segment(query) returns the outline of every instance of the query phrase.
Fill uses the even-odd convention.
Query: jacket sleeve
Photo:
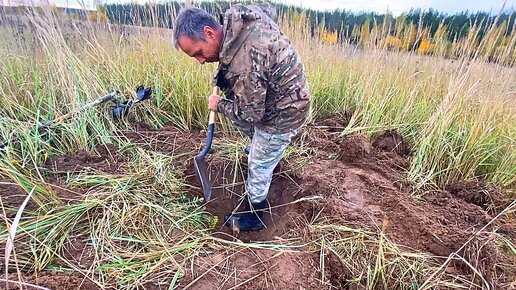
[[[234,94],[234,100],[222,99],[217,103],[217,111],[234,121],[245,121],[251,123],[257,123],[261,121],[265,112],[265,104],[267,89],[267,79],[265,73],[254,68],[249,72],[240,74],[237,78],[232,86],[232,90]]]

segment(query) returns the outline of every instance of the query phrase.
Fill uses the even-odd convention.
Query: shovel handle
[[[216,120],[217,113],[213,111],[210,111],[209,118],[209,120],[208,125],[213,124],[217,121]],[[219,95],[219,87],[215,86],[213,89],[212,95]]]
[[[206,144],[203,150],[198,154],[196,158],[200,159],[204,159],[205,157],[208,153],[211,148],[212,142],[213,137],[215,128],[215,124],[217,113],[213,111],[210,111],[207,132],[207,137]],[[219,93],[219,89],[217,86],[213,88],[213,95],[218,95]]]

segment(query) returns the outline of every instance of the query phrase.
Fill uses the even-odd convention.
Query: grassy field
[[[51,269],[81,273],[98,286],[116,283],[118,289],[133,289],[167,276],[167,288],[174,289],[195,259],[203,253],[233,249],[251,249],[314,253],[316,257],[330,251],[349,265],[358,284],[372,289],[429,289],[467,285],[468,279],[443,270],[447,260],[420,252],[410,253],[401,249],[384,235],[381,228],[363,229],[328,223],[309,224],[310,232],[320,239],[290,243],[284,241],[250,244],[225,241],[209,235],[215,221],[203,209],[201,200],[190,200],[184,194],[192,188],[176,164],[193,156],[198,148],[186,153],[168,155],[142,149],[119,134],[131,124],[112,121],[108,104],[85,111],[51,128],[41,137],[35,125],[67,113],[115,89],[130,97],[139,84],[154,88],[153,101],[140,104],[130,113],[131,122],[139,121],[158,129],[170,123],[187,132],[205,127],[208,113],[206,101],[214,65],[201,66],[172,47],[170,30],[106,25],[56,18],[48,11],[42,14],[3,17],[0,29],[0,130],[11,145],[1,153],[0,168],[1,184],[22,188],[38,206],[23,213],[9,264],[10,269]],[[499,186],[507,198],[516,199],[516,116],[515,112],[516,76],[514,68],[489,63],[481,59],[448,59],[379,50],[361,50],[351,46],[324,46],[318,38],[307,38],[307,23],[282,23],[285,33],[292,37],[304,61],[313,98],[312,118],[316,127],[318,118],[334,114],[350,115],[349,123],[339,129],[341,139],[353,133],[373,137],[388,129],[396,129],[411,144],[412,152],[407,174],[415,189],[415,198],[457,181],[475,179]],[[64,204],[50,180],[46,162],[55,156],[91,152],[100,146],[115,146],[127,159],[118,173],[86,172],[65,178],[66,188],[94,188],[86,198]],[[71,237],[88,239],[95,258],[87,269],[68,262],[60,252]],[[232,127],[222,118],[219,130],[225,134],[216,145],[228,161],[236,162],[245,143],[242,139],[235,143]],[[16,209],[2,206],[4,223],[0,230],[0,238],[5,241]],[[498,241],[516,255],[512,242],[501,236]],[[322,273],[321,284],[328,286]],[[504,214],[515,210],[508,207]]]

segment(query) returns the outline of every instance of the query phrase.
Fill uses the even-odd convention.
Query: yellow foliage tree
[[[98,9],[97,7],[97,11],[90,12],[87,17],[89,22],[108,23],[109,21],[109,19],[104,8],[99,7]]]
[[[419,46],[417,49],[417,52],[421,54],[427,54],[431,52],[431,43],[427,36],[423,36]]]
[[[403,44],[402,40],[397,37],[390,35],[389,35],[385,38],[384,42],[384,46],[389,49],[392,50],[396,50],[398,51],[402,49],[403,48]]]
[[[368,17],[362,26],[361,25],[360,37],[360,41],[364,46],[367,42],[368,44],[370,33],[370,20]]]
[[[336,44],[338,41],[338,36],[337,31],[334,31],[330,32],[325,30],[323,33],[322,37],[323,43],[330,44]]]

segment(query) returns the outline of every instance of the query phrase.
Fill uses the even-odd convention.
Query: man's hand
[[[208,106],[210,111],[212,111],[217,112],[217,105],[221,97],[217,95],[211,95],[209,98],[209,102]]]

